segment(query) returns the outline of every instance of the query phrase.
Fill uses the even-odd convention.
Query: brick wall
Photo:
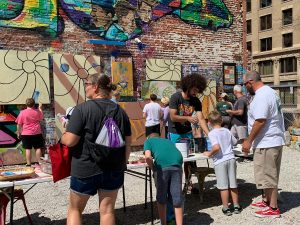
[[[241,63],[239,57],[242,53],[242,12],[239,0],[223,0],[227,7],[234,17],[233,23],[230,28],[213,31],[202,28],[198,26],[186,24],[178,18],[170,15],[162,18],[152,23],[148,32],[138,37],[146,46],[145,50],[140,51],[134,41],[128,41],[126,47],[120,47],[121,54],[132,55],[134,63],[134,70],[135,90],[140,84],[140,80],[145,79],[145,58],[167,58],[178,59],[187,64],[199,64],[204,67],[212,69],[220,69],[223,62],[234,62]],[[112,46],[97,45],[92,45],[87,42],[91,39],[97,39],[97,37],[83,30],[72,22],[60,8],[59,15],[64,19],[64,28],[57,38],[51,38],[43,36],[41,32],[34,30],[1,28],[0,45],[3,49],[25,50],[38,51],[46,51],[50,53],[65,53],[89,55],[89,54],[104,55],[109,55],[112,50]]]

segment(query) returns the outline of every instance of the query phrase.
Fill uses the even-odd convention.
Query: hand
[[[203,155],[209,157],[211,157],[211,155],[209,151],[205,151],[204,153],[203,151]]]
[[[197,117],[190,116],[189,115],[188,120],[191,124],[198,124],[198,122],[199,122]]]
[[[250,149],[252,145],[252,143],[250,143],[248,139],[245,139],[242,145],[242,152],[249,153],[250,151]]]

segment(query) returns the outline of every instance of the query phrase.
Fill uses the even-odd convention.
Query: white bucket
[[[175,144],[177,149],[180,151],[183,157],[183,158],[187,158],[188,157],[189,147],[189,143],[185,142],[181,142],[183,143],[177,143]]]

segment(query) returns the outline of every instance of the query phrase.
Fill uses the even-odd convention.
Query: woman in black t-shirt
[[[104,225],[109,224],[115,224],[114,209],[118,191],[122,186],[124,182],[124,173],[130,152],[131,136],[131,130],[128,116],[122,108],[110,100],[111,92],[116,88],[110,81],[109,77],[105,76],[90,75],[84,84],[86,96],[90,100],[75,107],[66,130],[61,139],[61,142],[71,148],[72,156],[71,175],[70,184],[70,200],[68,209],[67,224],[71,225],[81,220],[83,211],[90,196],[92,196],[98,193],[99,198],[100,224]],[[105,120],[106,122],[109,115],[113,119],[114,124],[120,131],[121,135],[121,139],[125,141],[122,145],[117,147],[121,151],[116,151],[119,157],[110,157],[106,155],[102,155],[102,160],[100,164],[98,159],[94,157],[93,151],[98,150],[115,152],[116,147],[100,145],[96,141],[103,129]],[[109,138],[104,136],[104,140]],[[104,158],[105,163],[102,163]]]

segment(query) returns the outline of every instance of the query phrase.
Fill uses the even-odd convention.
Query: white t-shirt
[[[154,102],[150,102],[144,106],[143,112],[147,114],[146,118],[146,122],[145,126],[147,127],[156,125],[160,123],[160,119],[162,111],[160,106],[159,104]]]
[[[219,144],[221,149],[218,153],[213,156],[213,160],[215,166],[222,162],[235,158],[233,150],[233,145],[237,143],[236,139],[227,128],[214,128],[213,130],[209,132],[208,136],[211,143],[212,147],[217,144]]]
[[[255,93],[255,95],[250,105],[248,113],[248,132],[250,133],[255,120],[260,119],[266,119],[266,123],[263,127],[259,132],[254,141],[252,147],[255,148],[268,148],[272,147],[281,146],[285,144],[284,131],[285,130],[284,125],[284,121],[282,112],[281,107],[280,97],[278,95],[275,90],[265,85],[258,89]]]

